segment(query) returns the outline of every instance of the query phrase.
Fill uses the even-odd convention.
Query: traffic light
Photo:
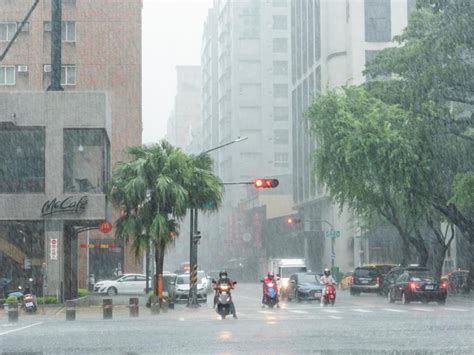
[[[259,178],[255,180],[253,184],[255,188],[276,188],[279,184],[279,183],[278,179],[264,178]]]

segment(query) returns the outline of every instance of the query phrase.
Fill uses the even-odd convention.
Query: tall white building
[[[394,44],[390,41],[406,27],[409,14],[415,7],[416,0],[291,0],[291,99],[293,134],[292,140],[293,150],[293,186],[294,202],[302,221],[302,228],[306,246],[305,251],[313,269],[331,266],[338,266],[344,271],[368,261],[367,241],[361,238],[356,221],[350,211],[344,211],[341,215],[338,206],[331,204],[327,191],[316,181],[312,180],[310,154],[316,148],[314,140],[310,138],[303,115],[311,103],[312,92],[325,91],[345,85],[362,84],[367,79],[362,75],[366,64],[380,50]],[[335,239],[325,238],[323,232],[333,228],[340,231],[340,237]]]

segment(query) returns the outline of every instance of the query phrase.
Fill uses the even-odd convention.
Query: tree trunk
[[[419,230],[416,230],[415,233],[416,237],[410,237],[410,241],[417,251],[419,255],[419,265],[424,267],[427,265],[429,254],[428,256],[428,251],[426,247],[424,239]]]
[[[157,242],[154,244],[155,248],[155,255],[156,269],[156,273],[154,285],[154,289],[155,295],[159,296],[160,308],[162,303],[163,297],[163,275],[164,259],[166,246],[162,242]]]

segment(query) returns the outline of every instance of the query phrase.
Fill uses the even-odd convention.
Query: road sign
[[[339,238],[341,234],[340,231],[336,230],[329,230],[324,232],[324,236],[327,238]]]
[[[51,239],[50,240],[50,260],[57,260],[58,258],[58,239],[54,238],[53,238]]]

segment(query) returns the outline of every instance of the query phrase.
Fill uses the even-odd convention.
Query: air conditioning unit
[[[18,65],[17,68],[17,72],[20,73],[26,73],[30,70],[29,69],[27,65]]]
[[[44,32],[51,32],[52,28],[52,26],[51,21],[45,21],[43,24],[44,28]]]
[[[51,66],[52,65],[47,65],[49,64],[45,65],[44,66],[44,72],[46,73],[50,73],[52,69]]]

